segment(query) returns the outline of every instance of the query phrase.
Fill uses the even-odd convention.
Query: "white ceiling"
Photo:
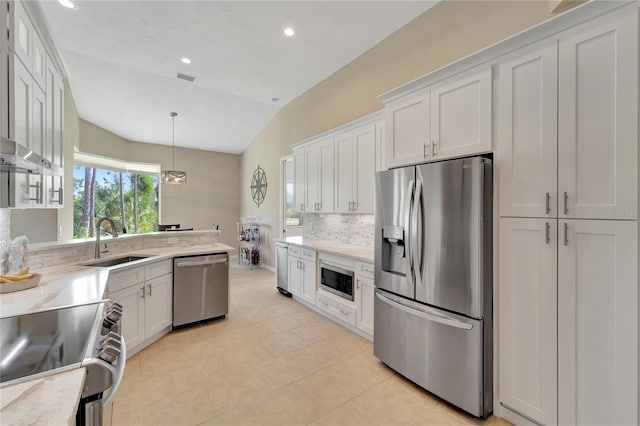
[[[176,110],[176,146],[233,153],[242,153],[280,108],[354,59],[431,7],[436,1],[94,1],[75,1],[75,10],[66,9],[55,1],[41,1],[42,7],[56,44],[69,70],[69,79],[79,114],[84,119],[130,140],[171,145],[171,120],[168,113]],[[176,72],[196,76],[194,83],[176,79]],[[286,26],[294,27],[296,35],[289,39],[282,34]],[[183,65],[180,60],[184,55],[192,59],[192,65]]]

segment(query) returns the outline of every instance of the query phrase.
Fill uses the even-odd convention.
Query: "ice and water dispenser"
[[[382,250],[381,269],[386,272],[405,276],[407,271],[406,264],[406,243],[404,227],[398,226],[386,226],[382,228]]]

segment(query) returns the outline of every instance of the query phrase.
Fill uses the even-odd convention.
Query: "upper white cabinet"
[[[386,129],[386,167],[397,167],[427,161],[487,152],[492,150],[492,75],[490,68],[461,77],[456,77],[429,88],[406,96],[385,105]]]
[[[64,126],[64,86],[61,78],[55,69],[50,64],[48,60],[46,79],[47,102],[46,115],[46,133],[44,154],[45,158],[55,165],[61,168],[64,166],[63,146]],[[64,198],[63,193],[64,179],[64,175],[46,176],[46,203],[48,207],[59,208],[64,207]]]
[[[546,41],[542,46],[499,65],[499,116],[497,156],[499,167],[499,187],[500,215],[520,217],[557,217],[557,39]]]
[[[471,76],[462,79],[456,78],[449,82],[431,89],[431,121],[431,159],[440,159],[492,151],[492,78],[491,67]]]
[[[559,264],[558,309],[558,423],[562,425],[637,425],[639,421],[638,410],[638,229],[636,221],[590,220],[560,220],[558,259]]]
[[[33,49],[35,30],[33,25],[23,5],[20,1],[13,1],[9,3],[12,8],[11,30],[9,33],[9,37],[11,48],[15,54],[25,66],[30,73],[33,62]]]
[[[557,424],[557,243],[557,220],[521,218],[499,218],[499,310],[499,379],[500,403],[542,424],[551,425]]]
[[[10,137],[28,148],[33,149],[32,136],[33,80],[26,67],[19,61],[14,59],[11,61],[12,67],[13,81],[10,85],[9,110],[10,108]]]
[[[559,40],[559,140],[559,185],[560,217],[574,218],[637,219],[638,173],[638,31],[637,27],[638,15],[637,11],[613,20],[608,20],[581,25]]]
[[[0,99],[4,100],[9,99],[9,85],[4,83],[8,82],[9,46],[9,40],[5,37],[0,37],[0,83]],[[8,102],[4,101],[0,103],[0,136],[5,137],[9,137],[9,106]],[[7,22],[8,12],[7,7],[8,3],[5,1],[0,1],[0,34],[7,34]]]
[[[304,181],[305,203],[303,211],[310,212],[324,213],[333,211],[334,171],[334,142],[332,137],[307,146],[304,150]]]
[[[39,36],[34,31],[33,36],[32,62],[31,73],[35,82],[43,91],[46,90],[46,84],[47,62],[46,63],[47,54],[43,43]]]
[[[370,124],[339,135],[335,136],[335,200],[334,211],[342,213],[373,213],[374,180],[375,176],[375,156],[376,128],[374,124]]]
[[[375,152],[376,160],[375,158],[376,165],[375,170],[376,172],[383,171],[387,169],[386,162],[385,144],[386,138],[386,126],[384,120],[381,120],[375,123]]]
[[[386,140],[386,166],[390,168],[422,162],[430,158],[431,147],[430,112],[430,103],[429,92],[425,91],[403,98],[385,106]]]
[[[293,151],[294,159],[294,200],[295,210],[298,212],[305,212],[306,191],[305,188],[306,183],[305,176],[305,148],[300,148]]]

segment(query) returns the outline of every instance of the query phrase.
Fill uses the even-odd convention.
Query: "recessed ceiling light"
[[[295,30],[293,29],[294,28],[288,27],[284,29],[284,33],[286,36],[291,37],[295,34]]]
[[[72,1],[70,0],[58,0],[59,4],[67,8],[73,9],[74,7],[74,5]]]
[[[183,57],[182,59],[181,57],[181,62],[185,64],[191,64],[191,60],[189,58],[185,57]]]

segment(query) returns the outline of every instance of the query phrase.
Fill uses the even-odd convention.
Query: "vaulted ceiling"
[[[55,1],[41,1],[42,7],[55,41],[69,72],[69,80],[79,114],[84,119],[130,140],[171,145],[171,111],[176,111],[176,146],[241,154],[280,108],[336,71],[431,7],[436,1],[90,1],[76,1],[74,9],[67,9]],[[177,72],[196,77],[193,82],[177,79]],[[293,37],[286,37],[282,32],[287,26],[297,31]],[[192,62],[188,66],[180,61],[187,56]]]

